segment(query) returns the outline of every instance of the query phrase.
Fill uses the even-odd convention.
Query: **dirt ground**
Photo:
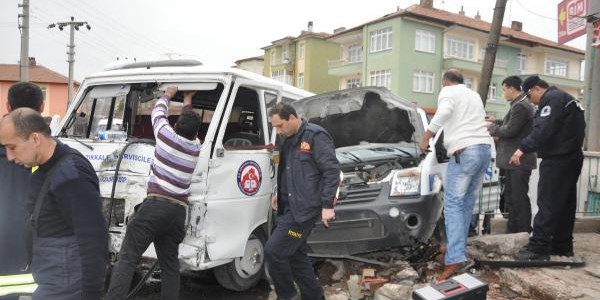
[[[269,285],[265,280],[261,280],[257,286],[250,290],[243,292],[236,292],[227,290],[220,286],[210,271],[200,273],[196,273],[192,276],[188,275],[182,276],[180,290],[180,300],[258,300],[267,299],[270,289]],[[139,300],[160,300],[160,284],[156,282],[146,285],[134,299]]]

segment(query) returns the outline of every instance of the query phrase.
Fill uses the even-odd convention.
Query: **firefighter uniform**
[[[573,255],[573,239],[572,235],[575,217],[577,199],[576,190],[576,184],[581,171],[583,160],[582,146],[584,138],[585,125],[583,108],[579,102],[567,93],[554,87],[549,87],[542,96],[535,116],[533,132],[521,141],[519,148],[524,153],[537,152],[542,161],[539,167],[538,197],[537,202],[539,210],[534,220],[533,232],[526,250],[543,255]]]
[[[316,222],[320,219],[322,208],[334,208],[336,192],[339,184],[340,168],[335,153],[335,148],[331,136],[320,126],[303,121],[299,131],[293,136],[285,139],[280,149],[281,159],[278,169],[278,214],[277,225],[267,243],[265,247],[265,262],[279,299],[285,300],[294,299],[317,300],[324,299],[322,289],[315,275],[310,258],[307,255],[307,240]],[[296,294],[294,282],[299,286],[301,296]]]

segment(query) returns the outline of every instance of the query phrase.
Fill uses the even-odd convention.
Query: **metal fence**
[[[576,212],[578,217],[589,216],[600,216],[600,152],[589,152],[585,151],[583,165],[580,177],[577,184],[577,210]],[[479,201],[476,205],[474,213],[484,214],[489,217],[500,213],[501,192],[500,177],[499,170],[491,164],[484,178],[483,187],[480,193]],[[532,171],[530,182],[529,196],[531,200],[532,211],[534,215],[537,211],[537,187],[539,176],[538,169]],[[538,166],[540,161],[538,159]]]
[[[578,188],[577,192],[578,198],[577,208],[578,216],[600,216],[600,184],[599,180],[600,170],[600,152],[584,152],[584,161],[580,178],[578,184]]]

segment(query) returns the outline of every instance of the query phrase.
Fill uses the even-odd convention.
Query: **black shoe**
[[[574,256],[574,252],[572,250],[570,251],[565,251],[555,250],[553,249],[550,254],[551,255],[557,256],[572,257]]]
[[[548,261],[550,258],[548,254],[545,254],[537,253],[527,249],[522,249],[524,250],[521,250],[514,256],[515,260],[520,261]]]

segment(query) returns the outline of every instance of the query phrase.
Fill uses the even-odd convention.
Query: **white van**
[[[199,161],[192,180],[186,239],[180,246],[180,260],[182,270],[202,270],[214,268],[217,280],[226,288],[241,291],[254,286],[263,274],[263,247],[269,234],[270,200],[275,179],[275,164],[272,158],[275,133],[268,123],[267,110],[278,101],[294,101],[313,94],[262,76],[239,69],[219,69],[204,67],[200,62],[191,60],[165,60],[123,64],[85,78],[57,133],[60,140],[83,153],[92,163],[100,180],[100,189],[104,207],[110,224],[110,253],[116,255],[119,251],[129,219],[146,195],[146,186],[154,152],[152,127],[150,115],[155,102],[167,86],[178,85],[179,91],[169,105],[169,121],[173,124],[180,113],[182,104],[182,91],[197,90],[193,100],[193,109],[203,118],[199,135],[202,145]],[[102,140],[95,137],[100,129],[122,130],[126,132],[127,140]],[[151,259],[157,257],[152,245],[143,256]]]

